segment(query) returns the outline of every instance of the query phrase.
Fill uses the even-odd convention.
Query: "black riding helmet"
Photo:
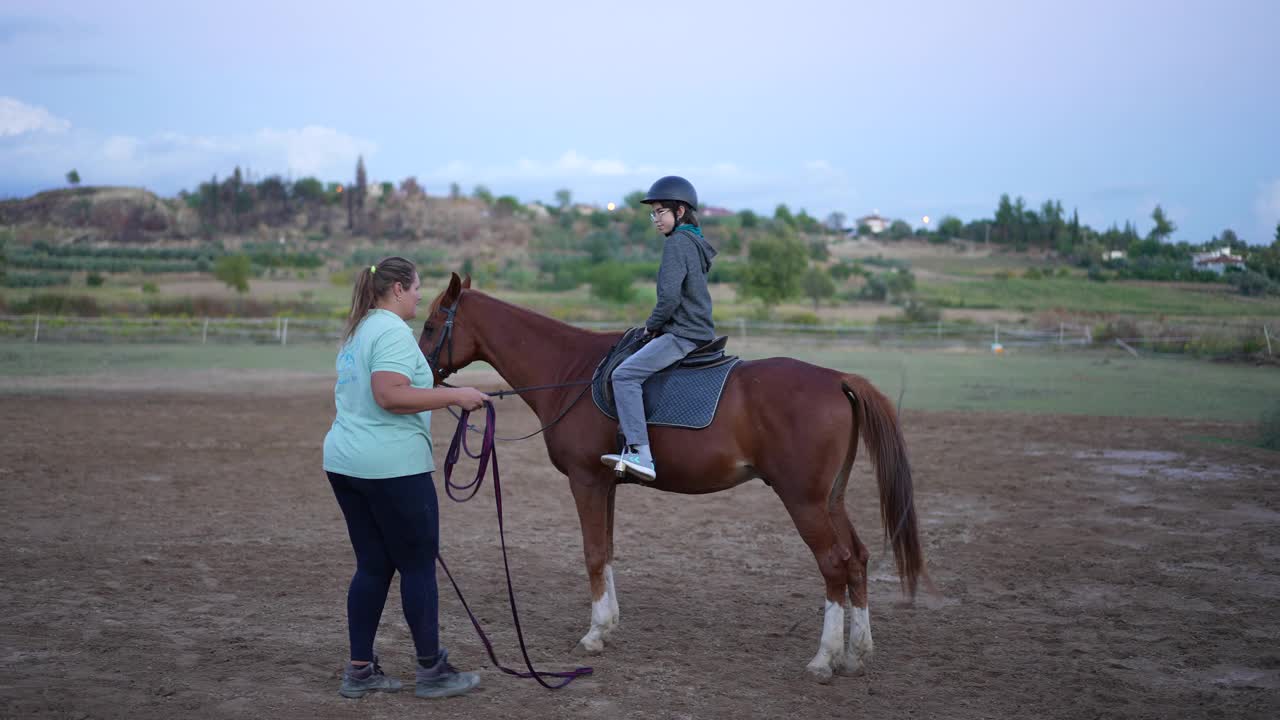
[[[665,176],[654,182],[642,202],[647,204],[664,201],[678,201],[684,203],[695,210],[699,207],[695,188],[690,182],[680,176]]]

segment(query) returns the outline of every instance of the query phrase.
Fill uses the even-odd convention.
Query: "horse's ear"
[[[468,272],[463,278],[461,287],[468,290],[471,286],[471,277]]]
[[[462,287],[462,283],[461,279],[456,272],[451,274],[451,278],[449,286],[445,293],[444,297],[450,300],[454,299],[460,294]]]

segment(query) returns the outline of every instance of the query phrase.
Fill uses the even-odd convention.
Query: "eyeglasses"
[[[670,212],[670,208],[660,208],[648,214],[651,219],[651,221],[657,222],[659,218],[662,214],[666,212]]]

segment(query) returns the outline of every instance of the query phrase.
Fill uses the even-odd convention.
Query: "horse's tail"
[[[912,476],[903,437],[891,402],[866,379],[856,374],[844,374],[842,388],[852,405],[863,440],[870,452],[879,490],[881,515],[886,541],[892,546],[898,573],[904,590],[911,597],[915,597],[918,579],[922,578],[931,586],[924,570],[924,562],[913,498]],[[855,447],[858,440],[855,436],[851,441]]]

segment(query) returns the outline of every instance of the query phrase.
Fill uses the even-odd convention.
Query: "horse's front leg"
[[[615,485],[611,477],[603,473],[593,473],[589,475],[571,477],[571,485],[579,516],[583,539],[583,547],[592,598],[590,628],[580,641],[581,647],[590,654],[603,652],[605,638],[617,625],[619,616],[618,603],[610,562],[612,553],[612,526],[611,509]]]

